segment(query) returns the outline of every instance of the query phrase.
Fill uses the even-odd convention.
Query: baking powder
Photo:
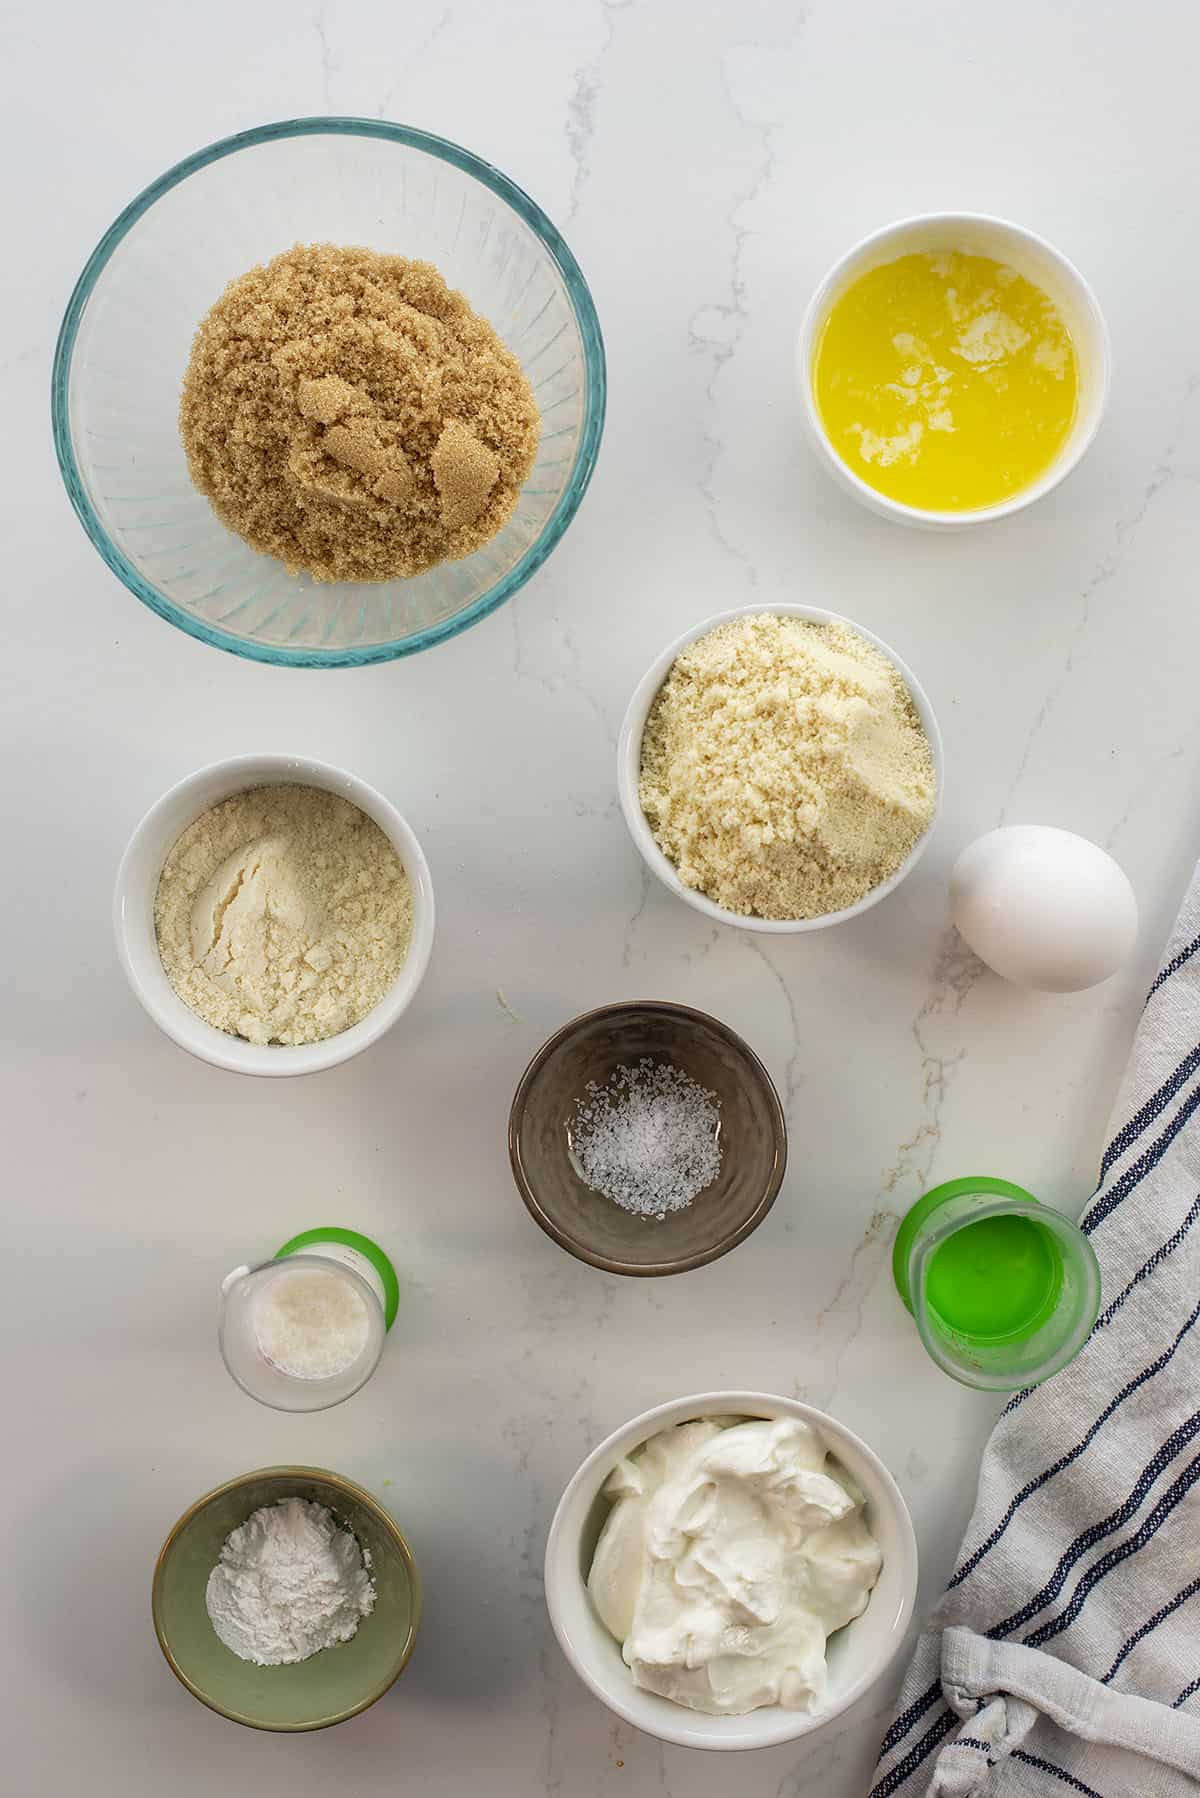
[[[218,1637],[237,1656],[262,1666],[295,1663],[353,1637],[361,1619],[373,1611],[376,1596],[368,1555],[325,1506],[298,1498],[288,1498],[258,1510],[228,1537],[206,1586],[206,1607]]]

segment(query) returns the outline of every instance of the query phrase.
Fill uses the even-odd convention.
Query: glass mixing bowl
[[[605,410],[605,360],[596,310],[578,265],[555,228],[534,202],[498,170],[452,143],[391,122],[317,117],[266,125],[213,144],[170,169],[127,206],[94,249],[71,296],[59,335],[52,377],[52,420],[57,455],[70,500],[105,563],[152,610],[202,641],[260,661],[304,667],[361,665],[412,653],[462,631],[513,595],[550,554],[578,507],[595,465]],[[519,357],[534,390],[543,423],[537,460],[509,524],[481,551],[409,579],[377,583],[319,583],[254,550],[223,526],[190,480],[177,424],[180,389],[196,326],[230,280],[300,241],[358,245],[433,262]]]

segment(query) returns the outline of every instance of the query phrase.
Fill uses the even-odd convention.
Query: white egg
[[[1127,958],[1136,940],[1138,921],[1136,897],[1125,873],[1106,852],[1088,840],[1064,830],[1043,826],[1012,826],[991,831],[973,842],[959,857],[950,880],[952,919],[968,945],[994,972],[1019,985],[1050,992],[1078,991],[1108,979]]]

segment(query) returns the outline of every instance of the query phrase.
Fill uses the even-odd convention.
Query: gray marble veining
[[[692,1388],[760,1385],[831,1406],[890,1462],[914,1510],[929,1601],[949,1569],[993,1407],[930,1367],[889,1284],[895,1219],[929,1182],[976,1169],[1010,1176],[1068,1209],[1083,1203],[1142,993],[1197,849],[1200,423],[1194,325],[1200,132],[1192,90],[1200,21],[1170,0],[1125,9],[1011,0],[1002,18],[933,1],[691,6],[684,0],[327,0],[315,7],[213,0],[193,31],[152,0],[116,0],[108,9],[23,9],[4,28],[10,225],[23,277],[8,306],[3,363],[8,430],[8,651],[0,676],[12,877],[5,885],[8,1247],[17,1270],[3,1320],[27,1373],[10,1389],[3,1521],[55,1546],[11,1568],[2,1668],[14,1718],[5,1760],[21,1798],[50,1798],[83,1782],[99,1798],[376,1792],[400,1781],[424,1797],[723,1798],[732,1776],[751,1798],[861,1798],[892,1694],[886,1683],[809,1745],[727,1762],[656,1744],[615,1723],[561,1661],[542,1607],[540,1557],[556,1497],[589,1446],[635,1411]],[[183,154],[245,125],[318,111],[401,119],[467,144],[513,175],[562,226],[592,285],[610,353],[609,425],[591,493],[557,554],[514,604],[428,656],[351,674],[279,672],[208,652],[151,617],[106,571],[70,517],[46,441],[46,375],[63,304],[87,253],[125,201]],[[615,806],[615,738],[630,690],[660,647],[704,614],[771,597],[809,598],[861,619],[913,663],[939,714],[948,750],[945,808],[931,851],[899,894],[844,929],[770,942],[714,927],[648,878]],[[138,815],[172,781],[210,758],[287,744],[350,766],[393,796],[423,840],[438,889],[439,939],[427,984],[400,1028],[361,1060],[305,1083],[250,1083],[192,1063],[161,1040],[123,987],[106,914],[115,862]],[[1047,503],[989,532],[939,539],[889,528],[835,492],[803,444],[794,393],[794,338],[811,288],[849,243],[889,217],[948,205],[1009,214],[1060,244],[1095,284],[1113,331],[1116,375],[1111,415],[1082,469]],[[530,1224],[509,1179],[503,1127],[519,1071],[548,1032],[589,1005],[641,996],[678,999],[722,1016],[763,1055],[787,1100],[789,1181],[762,1229],[726,1260],[671,1282],[622,1282],[571,1261]],[[331,1464],[375,1489],[401,1517],[424,1573],[428,1608],[412,1666],[390,1698],[344,1728],[295,1743],[240,1732],[194,1705],[162,1665],[146,1613],[153,1554],[178,1511],[221,1477],[279,1459]],[[228,1268],[327,1218],[378,1234],[401,1268],[402,1306],[380,1373],[346,1407],[304,1420],[262,1411],[232,1388],[214,1351],[216,1284]],[[1135,882],[1145,923],[1135,960],[1107,987],[1061,1000],[1018,994],[981,969],[946,930],[945,880],[960,847],[1001,820],[1058,823],[1111,845]],[[84,1493],[102,1521],[74,1527]]]

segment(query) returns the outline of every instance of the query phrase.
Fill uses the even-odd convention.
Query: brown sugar
[[[538,449],[539,421],[535,399],[517,359],[431,264],[362,249],[321,244],[298,246],[232,282],[199,325],[184,383],[179,422],[192,478],[224,523],[258,549],[320,580],[376,581],[409,576],[470,554],[493,538],[511,516]]]
[[[455,419],[446,424],[432,458],[432,468],[442,507],[443,518],[449,529],[472,523],[482,511],[498,476],[499,468],[497,457],[464,426]]]

